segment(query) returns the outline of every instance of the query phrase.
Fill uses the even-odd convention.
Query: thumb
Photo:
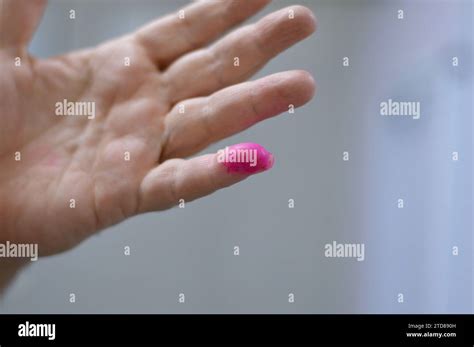
[[[31,39],[39,23],[47,3],[47,0],[0,0],[0,48],[16,48],[26,46]]]
[[[166,209],[178,204],[181,199],[187,202],[212,193],[217,190],[234,184],[243,180],[251,175],[269,170],[273,165],[273,155],[260,145],[252,143],[243,143],[218,151],[217,153],[205,155],[186,160],[182,159],[169,159],[148,173],[143,180],[140,189],[139,213]]]

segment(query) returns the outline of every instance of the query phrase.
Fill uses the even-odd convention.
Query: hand
[[[38,59],[28,54],[26,47],[34,32],[46,5],[46,0],[1,0],[0,84],[0,243],[37,243],[41,255],[53,254],[69,249],[97,231],[140,213],[170,208],[181,199],[188,201],[204,196],[248,177],[248,172],[231,172],[212,154],[184,159],[204,149],[209,145],[245,129],[262,120],[288,110],[288,105],[300,106],[313,98],[314,82],[308,72],[292,71],[272,75],[256,81],[243,83],[273,57],[314,31],[315,19],[306,7],[292,6],[294,18],[289,17],[289,8],[273,13],[256,23],[236,30],[207,47],[203,47],[228,29],[243,21],[266,5],[268,0],[236,1],[199,1],[184,9],[184,18],[173,14],[149,24],[135,32],[93,48],[47,59]],[[64,102],[86,102],[95,107],[95,115],[60,115]],[[234,66],[236,56],[240,59],[238,66]]]

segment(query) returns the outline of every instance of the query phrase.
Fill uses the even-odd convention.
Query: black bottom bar
[[[0,315],[0,343],[2,347],[12,344],[61,344],[84,343],[119,344],[178,343],[246,343],[297,344],[301,343],[350,344],[417,344],[474,345],[474,315],[468,315]]]

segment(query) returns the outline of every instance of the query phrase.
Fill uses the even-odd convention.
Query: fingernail
[[[242,143],[227,147],[218,151],[218,155],[217,160],[225,166],[228,172],[237,172],[247,174],[252,174],[265,171],[271,169],[274,163],[274,156],[262,146],[256,143]]]

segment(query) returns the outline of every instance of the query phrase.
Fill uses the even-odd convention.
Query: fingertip
[[[216,159],[219,164],[226,168],[227,174],[232,174],[236,173],[246,175],[251,175],[270,170],[273,166],[275,161],[275,156],[264,147],[259,144],[247,142],[249,143],[241,143],[226,147],[220,150],[216,154]]]
[[[281,88],[280,95],[286,95],[287,99],[292,101],[293,104],[297,107],[301,106],[305,104],[311,100],[314,96],[316,91],[316,83],[312,75],[308,72],[304,70],[295,70],[291,71],[285,72],[281,74],[286,77],[283,83],[280,88]]]
[[[316,30],[316,20],[311,10],[306,7],[299,5],[294,5],[273,13],[265,17],[255,24],[255,35],[258,35],[259,40],[262,44],[260,46],[267,55],[274,56],[300,41],[311,35]]]
[[[300,104],[304,104],[311,100],[314,96],[317,88],[315,80],[311,73],[308,72],[304,70],[297,70],[296,73],[298,78],[301,85],[301,90],[300,94],[302,99]]]
[[[269,153],[267,162],[267,166],[266,171],[271,169],[272,168],[273,168],[275,162],[275,158],[273,154],[271,153]]]
[[[315,32],[317,28],[317,20],[312,10],[305,6],[299,5],[295,5],[288,8],[288,9],[293,11],[293,19],[297,21],[298,24],[301,28],[301,30],[305,36],[308,36]]]

